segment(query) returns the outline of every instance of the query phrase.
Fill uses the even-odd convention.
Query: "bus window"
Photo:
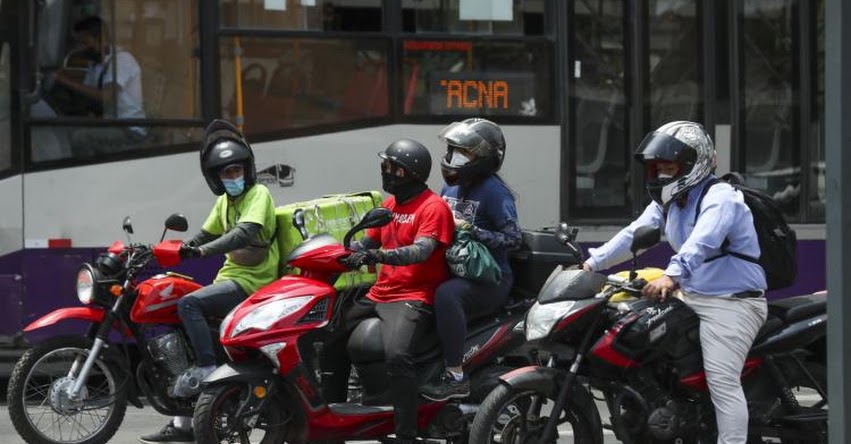
[[[650,97],[650,121],[649,128],[657,128],[670,121],[678,120],[703,121],[703,101],[700,94],[702,83],[700,71],[702,56],[699,34],[700,26],[697,22],[697,2],[673,2],[658,0],[650,2],[648,10],[649,75]]]
[[[221,40],[221,64],[223,115],[231,121],[239,121],[241,115],[244,120],[244,130],[248,135],[309,126],[388,116],[389,109],[387,70],[387,56],[389,49],[389,39],[295,39],[226,37]],[[234,60],[235,44],[240,46],[242,57]]]
[[[496,0],[489,2],[466,2],[462,0],[403,0],[403,31],[411,33],[442,32],[458,34],[527,35],[545,35],[544,22],[545,0],[528,0],[520,2],[509,0]]]
[[[283,0],[272,1],[266,0],[222,0],[221,5],[221,23],[223,27],[260,28],[283,30],[322,31],[356,31],[377,32],[382,30],[382,0],[321,0],[305,1]]]
[[[424,40],[406,40],[403,44],[403,57],[404,69],[401,83],[404,115],[507,115],[534,118],[546,118],[552,115],[550,74],[551,70],[550,44],[546,42],[507,42]]]
[[[136,150],[157,145],[173,136],[138,120],[161,119],[200,119],[199,64],[194,51],[198,45],[197,0],[128,0],[106,1],[76,0],[52,0],[46,2],[40,20],[38,63],[45,79],[41,101],[31,108],[30,116],[39,122],[31,127],[32,152],[30,158],[35,162]],[[67,116],[120,120],[133,119],[133,123],[77,126],[41,125],[43,120],[61,120]],[[49,144],[35,143],[40,140],[49,140]]]
[[[196,0],[165,1],[137,0],[124,0],[113,2],[97,2],[97,8],[91,8],[92,2],[49,1],[41,18],[40,66],[47,71],[53,87],[50,100],[59,115],[84,115],[108,118],[200,118],[198,102],[198,62],[192,52],[198,44]],[[99,106],[93,92],[109,90],[115,97],[105,97],[104,107]],[[59,38],[56,29],[64,30],[63,37]]]

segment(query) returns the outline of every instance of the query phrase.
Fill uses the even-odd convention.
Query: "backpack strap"
[[[743,260],[754,263],[759,264],[758,259],[743,254],[727,250],[730,243],[729,238],[725,238],[720,248],[721,254],[705,259],[703,263],[708,263],[726,255],[730,255]],[[695,226],[700,212],[702,201],[710,188],[722,180],[716,177],[708,182],[701,193],[696,204],[694,222]]]
[[[719,178],[715,177],[710,179],[706,185],[703,189],[696,203],[696,206],[694,218],[694,225],[696,225],[700,212],[703,199],[708,192],[711,187],[720,182]],[[705,259],[703,263],[707,263],[715,260],[728,254],[733,254],[726,249],[730,243],[728,238],[725,238],[720,248],[721,254]]]

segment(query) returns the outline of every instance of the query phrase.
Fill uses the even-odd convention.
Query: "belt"
[[[743,299],[752,298],[760,298],[764,296],[764,292],[760,290],[756,290],[754,291],[746,291],[735,293],[730,296],[733,298]]]

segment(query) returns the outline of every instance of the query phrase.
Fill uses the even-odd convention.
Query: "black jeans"
[[[382,333],[391,402],[394,406],[395,432],[399,438],[414,438],[417,434],[417,410],[419,394],[414,359],[414,347],[423,337],[433,322],[433,312],[431,307],[423,302],[407,301],[384,303],[377,303],[364,296],[356,301],[344,315],[340,325],[326,344],[322,353],[321,364],[323,372],[322,390],[327,402],[346,402],[348,376],[351,363],[346,350],[346,346],[349,335],[362,320],[372,317],[379,317],[382,322]]]
[[[463,358],[463,349],[467,332],[467,322],[485,316],[499,309],[505,302],[508,297],[513,281],[513,275],[504,275],[502,282],[498,286],[485,285],[466,279],[457,277],[449,279],[440,285],[436,290],[434,308],[437,325],[447,367],[456,367],[461,366]]]
[[[235,281],[224,281],[200,288],[179,300],[178,307],[178,314],[184,326],[195,353],[195,366],[208,366],[216,364],[215,353],[207,320],[208,317],[224,317],[237,305],[248,297],[245,292]]]

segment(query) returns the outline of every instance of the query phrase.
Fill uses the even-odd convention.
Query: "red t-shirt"
[[[445,259],[445,252],[452,240],[454,232],[454,220],[450,209],[443,199],[429,189],[409,202],[399,205],[393,196],[384,201],[383,206],[393,211],[393,219],[388,225],[367,230],[366,236],[381,241],[382,249],[387,250],[412,245],[417,237],[429,237],[438,241],[438,246],[426,261],[405,266],[381,265],[377,281],[371,288],[367,296],[377,302],[393,302],[407,300],[414,300],[432,304],[436,288],[450,276]]]

